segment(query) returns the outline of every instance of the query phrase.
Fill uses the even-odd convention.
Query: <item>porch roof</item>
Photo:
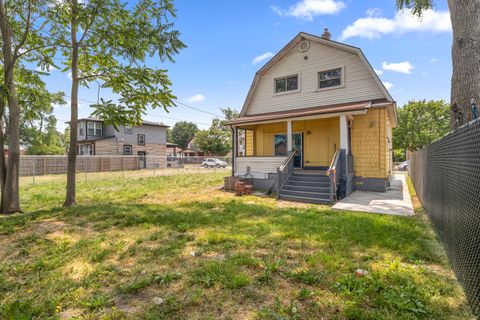
[[[340,104],[323,106],[307,108],[276,112],[251,115],[246,115],[234,120],[227,122],[228,125],[234,125],[246,124],[254,122],[286,119],[293,118],[299,118],[309,116],[333,114],[366,110],[370,108],[372,104],[372,101],[363,101],[359,102]]]

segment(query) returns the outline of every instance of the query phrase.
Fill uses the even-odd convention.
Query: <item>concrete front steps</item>
[[[329,177],[323,174],[309,174],[304,172],[300,174],[296,173],[292,174],[280,191],[279,195],[279,199],[291,201],[322,204],[330,204],[330,181]]]

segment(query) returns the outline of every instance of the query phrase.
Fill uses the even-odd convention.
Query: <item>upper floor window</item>
[[[98,122],[87,122],[87,134],[90,135],[98,136],[102,136],[102,123]]]
[[[80,136],[84,136],[85,130],[84,126],[84,122],[79,122],[78,124],[79,130],[79,134]]]
[[[275,93],[289,92],[298,90],[298,75],[291,75],[293,76],[289,76],[275,79]]]
[[[145,134],[139,134],[138,133],[137,138],[138,145],[143,146],[145,145]]]
[[[335,69],[319,72],[319,89],[329,88],[332,87],[341,86],[343,85],[342,74],[342,68],[339,68]]]
[[[133,128],[129,126],[125,126],[124,129],[124,133],[127,134],[133,134]]]

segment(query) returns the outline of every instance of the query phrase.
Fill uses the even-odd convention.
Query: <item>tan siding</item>
[[[366,68],[359,57],[355,54],[317,43],[311,43],[310,49],[305,53],[300,53],[295,47],[260,78],[259,82],[245,114],[249,115],[288,110],[311,107],[385,98],[370,72]],[[318,72],[344,66],[345,78],[345,87],[321,91],[317,91],[318,81]],[[300,92],[277,95],[273,94],[273,84],[275,78],[299,73]],[[303,56],[309,56],[306,61]]]

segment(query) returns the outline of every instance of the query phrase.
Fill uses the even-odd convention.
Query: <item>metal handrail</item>
[[[296,151],[292,150],[285,161],[281,166],[277,168],[276,187],[276,196],[278,200],[279,196],[280,191],[283,187],[292,173],[293,173],[293,164],[292,162],[294,158]],[[286,177],[282,182],[282,177],[285,171],[286,171]]]

